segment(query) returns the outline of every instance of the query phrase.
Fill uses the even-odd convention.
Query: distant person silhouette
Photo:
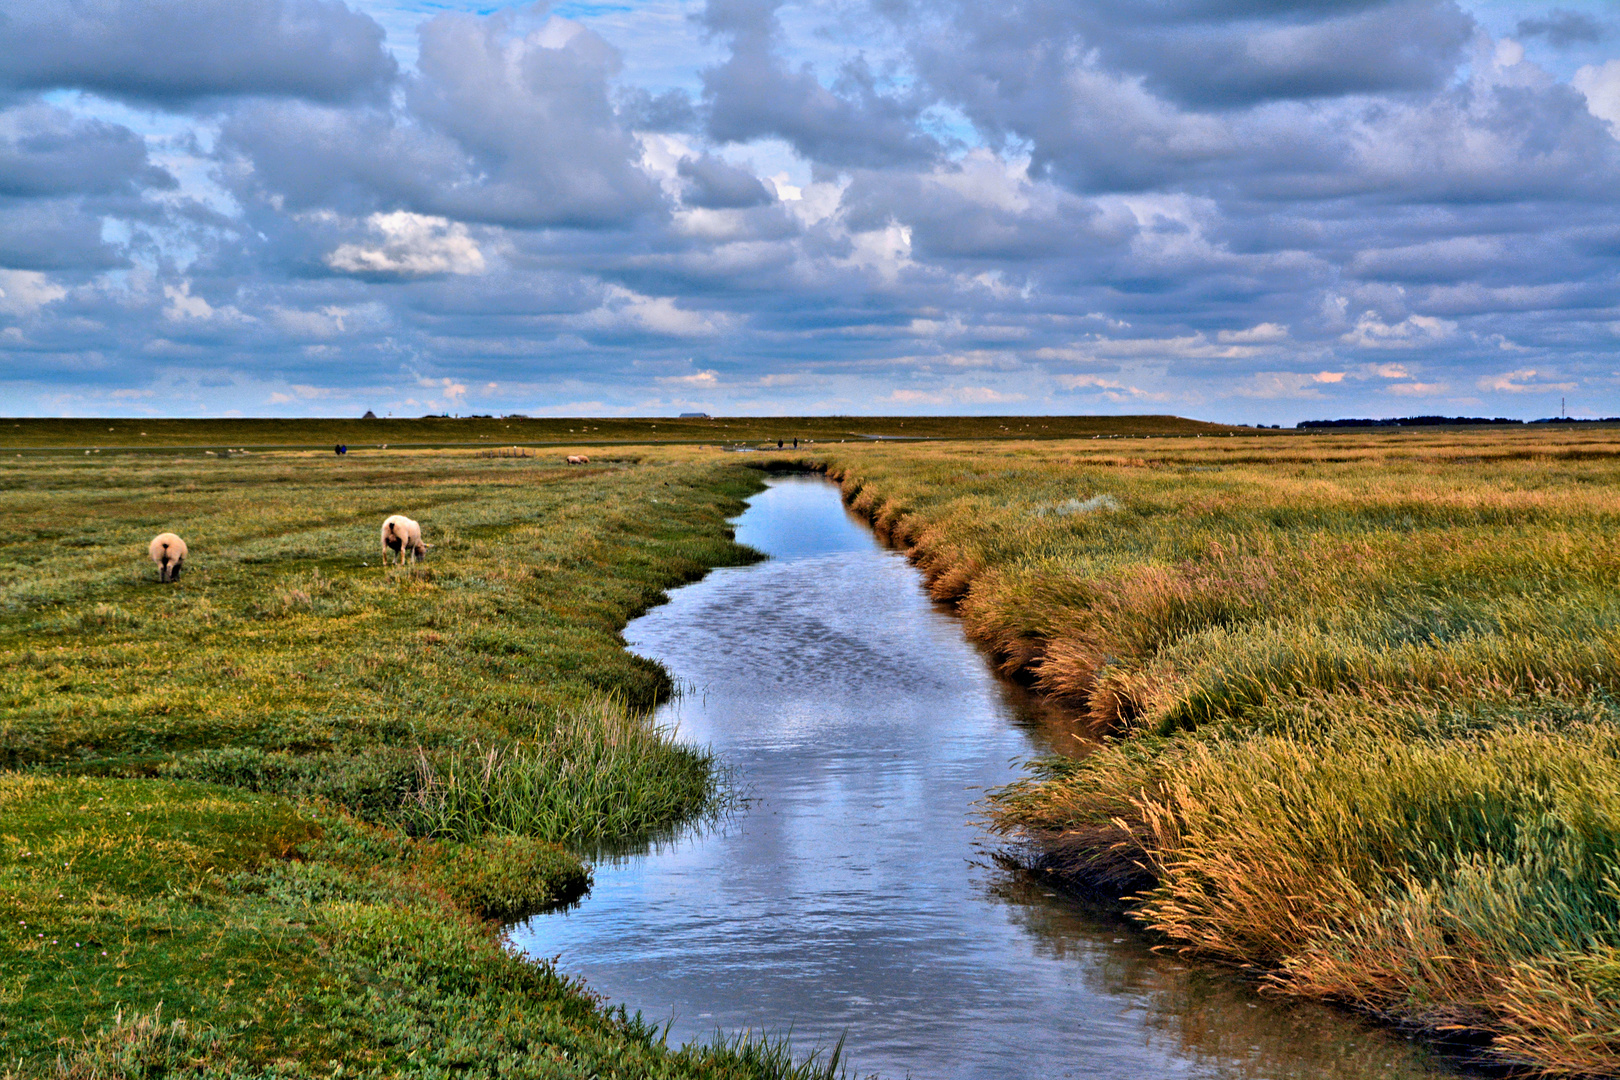
[[[784,444],[783,440],[779,438],[777,444],[779,449],[783,448]]]

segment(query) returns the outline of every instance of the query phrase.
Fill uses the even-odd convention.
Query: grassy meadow
[[[514,446],[589,447],[614,444],[774,447],[777,440],[822,443],[928,439],[977,440],[1041,440],[1129,435],[1188,436],[1220,434],[1244,429],[1169,416],[939,417],[547,418],[509,416],[352,419],[235,419],[229,420],[0,418],[0,450],[19,452],[70,449],[94,453],[141,452],[201,454],[269,448],[330,448],[341,442],[356,450],[438,447],[483,447],[495,450]]]
[[[619,629],[673,586],[754,556],[731,542],[726,520],[760,481],[739,457],[683,447],[593,454],[589,467],[564,467],[560,455],[501,457],[475,451],[239,454],[0,454],[0,1075],[444,1075],[532,1077],[780,1077],[830,1074],[826,1058],[794,1064],[783,1044],[749,1039],[669,1048],[654,1027],[601,1001],[552,967],[511,956],[500,943],[500,923],[576,898],[588,887],[591,851],[646,841],[715,805],[717,773],[707,754],[652,726],[648,709],[671,690],[666,672],[623,651]],[[378,525],[395,510],[418,518],[433,549],[425,565],[402,571],[381,567]],[[181,532],[191,549],[181,581],[162,587],[144,545],[161,528]]]
[[[1033,762],[1025,779],[991,796],[986,818],[1055,877],[1114,897],[1171,948],[1248,969],[1277,992],[1332,999],[1447,1038],[1494,1062],[1563,1076],[1620,1074],[1620,429],[1600,428],[1262,433],[1159,418],[811,421],[532,421],[378,421],[369,445],[339,421],[14,421],[0,429],[0,963],[0,1075],[98,1077],[160,1074],[769,1077],[836,1073],[757,1039],[678,1048],[557,971],[504,951],[501,923],[581,896],[593,851],[647,842],[716,805],[717,763],[650,724],[649,708],[672,690],[665,672],[624,652],[619,629],[673,586],[749,558],[725,525],[773,463],[824,467],[881,533],[904,547],[1002,668],[1084,719],[1101,740],[1090,755]],[[413,570],[382,569],[377,525],[396,510],[419,519],[433,551]],[[192,553],[177,585],[160,587],[144,546],[162,528],[184,535]],[[773,444],[775,428],[806,440],[798,454],[720,454],[723,442]],[[347,440],[351,455],[277,448]]]
[[[1489,1061],[1551,1074],[1620,1075],[1620,479],[1620,429],[1345,432],[1260,438],[1116,439],[989,446],[958,443],[836,448],[821,460],[855,507],[904,547],[1004,668],[1084,717],[1104,741],[1090,756],[1033,762],[1026,778],[990,798],[991,827],[1027,841],[1041,866],[1070,882],[1124,898],[1131,915],[1185,953],[1248,967],[1277,991],[1333,999],[1456,1041]]]

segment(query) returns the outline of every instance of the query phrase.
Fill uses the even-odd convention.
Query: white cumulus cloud
[[[345,243],[326,256],[326,263],[335,270],[353,274],[416,276],[449,274],[464,275],[483,273],[486,267],[484,255],[463,224],[440,217],[403,211],[373,214],[366,221],[375,238],[373,243]]]
[[[177,286],[167,285],[163,287],[163,292],[169,303],[164,309],[164,316],[172,322],[179,323],[191,322],[240,325],[255,322],[251,316],[246,315],[233,305],[214,307],[205,298],[191,294],[191,282],[188,278]]]
[[[1289,327],[1269,322],[1263,322],[1247,329],[1234,331],[1224,330],[1218,332],[1217,339],[1220,343],[1239,344],[1276,344],[1287,340],[1289,336]]]
[[[1376,312],[1368,310],[1360,317],[1352,330],[1340,337],[1344,343],[1363,348],[1388,349],[1405,349],[1429,346],[1451,337],[1457,331],[1457,323],[1429,316],[1413,315],[1392,324],[1385,322]]]
[[[1582,66],[1571,79],[1572,85],[1586,97],[1588,111],[1593,115],[1606,121],[1620,138],[1620,60],[1608,60],[1602,66],[1592,65]]]
[[[54,282],[44,273],[33,271],[0,269],[0,313],[12,315],[25,315],[33,313],[45,305],[64,298],[68,290]]]
[[[1576,383],[1564,381],[1553,381],[1548,378],[1548,373],[1533,369],[1521,369],[1494,375],[1483,376],[1476,382],[1480,390],[1514,393],[1543,392],[1554,390],[1567,392],[1575,389]]]
[[[580,320],[587,327],[600,329],[645,331],[675,337],[701,337],[718,333],[729,321],[721,315],[710,315],[676,306],[674,298],[649,296],[615,285],[608,287],[604,303]]]

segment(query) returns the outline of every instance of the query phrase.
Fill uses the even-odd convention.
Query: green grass
[[[11,1062],[24,1074],[142,1076],[176,1070],[210,1075],[459,1074],[481,1076],[755,1077],[795,1075],[791,1054],[779,1043],[671,1048],[640,1018],[609,1009],[550,967],[518,958],[504,950],[486,923],[446,901],[445,875],[455,877],[449,897],[506,895],[487,866],[476,884],[445,865],[465,854],[411,844],[392,830],[367,828],[341,816],[305,813],[285,800],[184,783],[13,774],[0,782],[8,858],[0,873],[9,918],[0,938],[6,976],[3,1030]],[[508,869],[535,868],[537,849],[506,840],[504,850],[528,848]]]
[[[207,1016],[212,1024],[240,1031],[263,1054],[286,1052],[284,1036],[298,1030],[305,987],[321,978],[309,924],[284,911],[257,913],[255,901],[235,894],[234,884],[261,877],[322,830],[286,800],[231,792],[207,785],[14,774],[0,779],[0,892],[5,918],[0,930],[0,969],[5,973],[0,1028],[7,1057],[42,1066],[55,1057],[62,1040],[75,1040],[84,1024],[110,1018],[120,1007],[153,1008],[162,1001],[172,1016]]]
[[[1283,992],[1336,999],[1402,1023],[1485,1041],[1497,1062],[1556,1074],[1620,1074],[1620,565],[1620,442],[1611,430],[1367,432],[1309,436],[975,446],[940,444],[816,450],[855,507],[904,547],[1007,671],[1067,707],[1104,742],[1086,759],[1035,762],[1028,777],[990,798],[992,826],[1032,844],[1037,860],[1074,883],[1121,897],[1139,921],[1184,952],[1250,968]]]
[[[875,437],[979,440],[1208,435],[1245,430],[1169,416],[1092,417],[834,417],[638,418],[492,418],[175,420],[0,418],[0,451],[51,449],[185,452],[189,456],[271,446],[329,448],[343,442],[358,456],[373,456],[381,446],[479,446],[493,453],[525,446],[584,447],[614,443],[774,446],[775,441],[856,442]]]
[[[402,811],[403,824],[412,834],[467,839],[489,832],[534,837],[580,847],[648,836],[671,823],[687,819],[711,801],[713,764],[705,752],[668,755],[669,735],[610,702],[602,702],[594,712],[578,714],[545,730],[540,738],[464,748],[454,754],[418,755],[418,779]]]
[[[626,653],[618,630],[672,586],[755,556],[731,543],[726,520],[760,481],[746,465],[798,460],[827,467],[881,532],[903,545],[1006,670],[1070,709],[1105,742],[1082,761],[1044,761],[989,803],[993,826],[1030,842],[1053,871],[1110,891],[1171,947],[1252,970],[1281,992],[1334,998],[1397,1021],[1486,1041],[1498,1062],[1564,1075],[1620,1072],[1620,617],[1620,445],[1606,429],[1241,435],[1163,418],[1069,422],[830,419],[782,432],[820,440],[795,455],[721,455],[717,442],[771,439],[773,421],[547,423],[497,436],[493,420],[397,422],[387,453],[268,452],[275,443],[361,441],[338,422],[127,422],[164,446],[83,454],[88,422],[19,421],[0,463],[0,931],[0,1068],[22,1075],[289,1074],[746,1077],[836,1074],[842,1062],[741,1035],[680,1049],[554,970],[505,952],[499,922],[577,898],[590,880],[582,855],[652,840],[714,804],[717,763],[652,726],[647,710],[671,690],[665,672]],[[423,568],[384,572],[375,529],[393,511],[419,519],[434,550]],[[193,554],[179,584],[159,587],[144,544],[164,528],[185,536]],[[492,456],[500,441],[592,445],[590,466],[569,468],[556,455]],[[924,435],[935,442],[856,442],[864,434]],[[604,447],[601,442],[657,435],[664,446]],[[398,451],[399,442],[474,447]]]
[[[666,672],[625,652],[618,630],[671,587],[757,556],[731,543],[726,520],[760,481],[734,458],[674,447],[595,454],[589,468],[467,450],[350,456],[308,453],[0,456],[0,827],[0,1071],[22,1075],[378,1075],[767,1077],[836,1074],[772,1039],[669,1048],[653,1028],[597,999],[561,973],[506,952],[500,923],[576,899],[589,885],[588,850],[646,842],[709,808],[718,794],[715,762],[652,725],[649,709],[671,691]],[[421,568],[384,571],[376,529],[391,511],[418,518],[434,550]],[[191,547],[184,577],[160,586],[144,544],[162,529],[178,531]]]

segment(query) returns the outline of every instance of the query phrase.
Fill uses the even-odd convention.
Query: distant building
[[[372,410],[367,410],[362,419],[373,420],[378,418]]]
[[[679,414],[679,418],[707,419],[711,417],[706,412],[684,412]]]

